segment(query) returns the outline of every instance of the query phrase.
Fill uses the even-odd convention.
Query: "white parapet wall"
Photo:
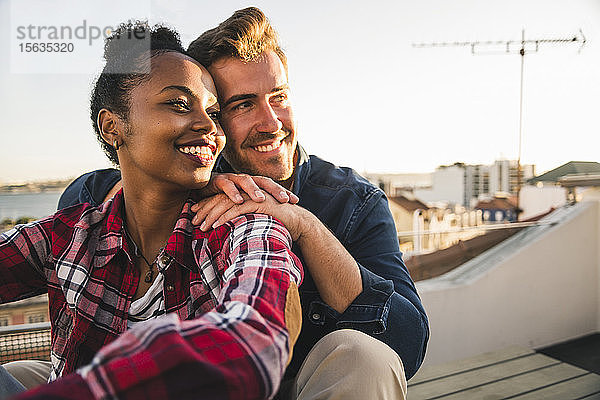
[[[599,248],[600,202],[594,200],[559,209],[544,219],[549,224],[527,228],[472,260],[443,276],[416,283],[430,321],[431,336],[424,365],[434,365],[516,345],[537,348],[600,331],[600,252]]]

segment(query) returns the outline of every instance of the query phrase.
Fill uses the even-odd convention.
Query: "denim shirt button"
[[[317,313],[313,313],[315,314],[311,314],[313,315],[311,316],[313,320],[319,320],[321,317],[321,315]]]

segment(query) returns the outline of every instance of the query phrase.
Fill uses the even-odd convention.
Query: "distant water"
[[[56,210],[57,204],[62,191],[51,192],[31,193],[17,193],[13,194],[7,193],[0,194],[0,221],[6,218],[15,219],[21,217],[30,217],[41,218],[53,214]]]

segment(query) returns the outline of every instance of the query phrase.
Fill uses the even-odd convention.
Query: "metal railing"
[[[0,363],[4,363],[17,360],[32,359],[43,360],[50,361],[51,338],[49,321],[40,323],[25,324],[0,327]]]
[[[419,235],[425,235],[444,234],[471,231],[485,231],[520,228],[544,225],[554,225],[558,223],[555,221],[532,221],[530,222],[517,222],[507,223],[485,224],[476,226],[462,227],[455,227],[447,229],[415,231],[398,231],[397,233],[398,237],[405,237]]]

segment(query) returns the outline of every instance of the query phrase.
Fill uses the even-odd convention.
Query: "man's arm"
[[[349,327],[365,332],[389,345],[402,359],[406,373],[406,378],[410,379],[416,372],[423,361],[429,336],[428,320],[415,286],[403,261],[399,247],[395,225],[383,192],[373,197],[364,207],[348,230],[343,240],[346,246],[359,264],[363,281],[364,290],[343,313],[336,318],[336,326],[340,328]]]
[[[73,399],[89,398],[166,399],[190,398],[199,395],[208,398],[231,399],[264,399],[274,395],[282,377],[299,328],[300,309],[297,287],[303,277],[301,267],[290,249],[291,239],[283,226],[267,216],[243,216],[222,227],[212,237],[216,241],[224,230],[231,231],[224,242],[222,254],[215,261],[226,265],[217,308],[196,319],[182,322],[173,314],[139,324],[99,351],[91,364],[70,375],[26,393],[21,398],[50,398],[54,396]]]
[[[269,178],[244,174],[226,173],[213,173],[209,182],[200,192],[204,197],[220,193],[225,193],[233,203],[239,203],[244,202],[239,190],[254,201],[261,202],[265,200],[265,192],[273,196],[281,203],[290,202],[296,204],[299,200],[297,196]],[[122,188],[121,175],[120,170],[109,168],[90,172],[82,175],[74,180],[61,195],[58,204],[58,210],[77,204],[86,203],[96,206],[108,200]]]
[[[264,213],[278,218],[288,229],[295,243],[300,246],[304,259],[304,265],[310,272],[324,301],[339,313],[343,312],[347,307],[362,291],[362,282],[359,267],[351,255],[325,225],[309,211],[299,206],[287,204],[279,204],[270,196],[262,203],[247,201],[242,204],[235,204],[223,195],[217,195],[210,198],[204,199],[192,207],[192,211],[198,211],[193,223],[199,223],[206,222],[200,226],[205,230],[216,227],[240,215],[248,213]]]
[[[257,212],[272,215],[282,221],[300,247],[304,260],[304,265],[310,272],[328,312],[316,312],[319,316],[334,315],[331,319],[323,322],[331,329],[350,328],[360,330],[388,344],[402,359],[408,380],[417,371],[423,360],[429,335],[428,321],[416,289],[404,264],[399,249],[395,227],[385,196],[383,192],[373,194],[352,216],[343,238],[345,246],[327,229],[313,214],[296,205],[276,204],[273,200],[260,203],[246,202],[237,206],[222,197],[204,200],[192,207],[192,211],[197,212],[194,223],[206,222],[207,227],[214,221],[214,227],[243,212]]]
[[[311,274],[323,301],[339,313],[343,313],[354,300],[363,290],[361,275],[358,265],[352,256],[322,222],[309,211],[297,205],[302,225],[299,236],[296,242],[302,252],[305,267]]]

